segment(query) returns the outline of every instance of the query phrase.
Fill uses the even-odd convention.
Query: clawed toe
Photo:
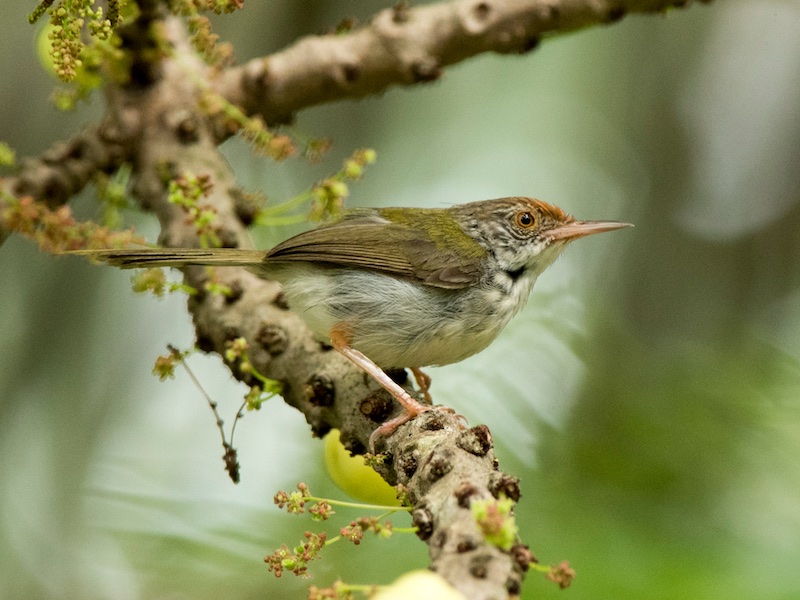
[[[375,454],[375,443],[378,438],[392,434],[396,429],[418,415],[416,414],[406,413],[406,414],[396,417],[385,422],[371,433],[368,442],[370,453]]]
[[[375,444],[378,438],[390,435],[396,431],[399,427],[417,416],[418,414],[432,410],[440,411],[454,416],[458,422],[459,429],[466,429],[468,424],[466,417],[457,413],[453,408],[443,405],[436,405],[434,406],[421,406],[419,411],[415,413],[407,413],[394,418],[387,421],[373,431],[369,438],[369,449],[372,454],[375,454]]]
[[[460,413],[456,413],[455,409],[452,408],[445,405],[436,405],[431,408],[453,415],[456,418],[461,429],[466,429],[468,426],[468,422],[466,417]]]

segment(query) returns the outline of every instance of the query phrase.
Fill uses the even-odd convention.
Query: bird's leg
[[[410,394],[388,376],[383,370],[364,354],[349,345],[348,335],[340,329],[334,328],[331,332],[330,337],[334,348],[370,375],[397,399],[413,417],[430,408],[413,399]]]
[[[417,384],[426,401],[430,404],[432,404],[432,398],[429,392],[429,390],[431,383],[431,377],[424,372],[418,367],[412,367],[411,370]]]
[[[374,442],[377,437],[391,434],[401,425],[420,413],[431,409],[431,405],[425,405],[415,400],[400,386],[394,381],[377,365],[365,355],[349,345],[349,335],[345,326],[341,324],[334,327],[329,334],[333,347],[352,362],[374,378],[377,382],[394,396],[406,410],[407,414],[397,417],[385,422],[372,433],[369,440],[370,451],[374,453]]]

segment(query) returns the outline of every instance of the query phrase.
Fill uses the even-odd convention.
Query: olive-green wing
[[[354,214],[340,221],[319,227],[286,240],[269,251],[266,256],[266,262],[307,261],[367,269],[419,281],[428,285],[444,288],[461,288],[476,284],[482,273],[482,261],[476,256],[465,257],[426,238],[427,234],[412,226],[390,222],[376,214]]]

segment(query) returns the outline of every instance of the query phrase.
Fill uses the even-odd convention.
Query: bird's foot
[[[416,410],[410,411],[397,417],[390,419],[373,431],[369,438],[369,447],[370,453],[375,454],[375,443],[378,438],[388,436],[395,432],[399,427],[416,417],[421,413],[433,410],[440,411],[454,416],[458,422],[459,428],[463,430],[467,428],[467,422],[464,416],[455,412],[451,407],[440,405],[433,406],[418,404]]]

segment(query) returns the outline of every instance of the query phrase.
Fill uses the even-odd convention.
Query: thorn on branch
[[[538,36],[534,36],[527,39],[522,45],[520,50],[520,54],[524,54],[530,52],[534,50],[539,46],[541,41]]]
[[[456,441],[458,447],[467,452],[476,456],[481,457],[485,456],[493,447],[493,443],[490,431],[486,425],[479,425],[460,433]]]
[[[199,141],[199,129],[196,117],[187,112],[181,111],[182,112],[180,121],[175,128],[176,135],[179,142],[183,145],[190,145]]]
[[[519,479],[510,475],[497,472],[491,474],[488,486],[490,491],[495,498],[505,497],[510,499],[515,502],[518,502],[521,496],[521,492],[519,486]]]
[[[521,582],[519,576],[509,576],[505,583],[505,588],[509,595],[509,597],[519,597],[521,590]]]
[[[323,439],[333,428],[329,423],[322,421],[310,423],[313,437],[320,439]]]
[[[405,452],[397,458],[397,466],[409,480],[416,471],[418,467],[418,458],[413,452]]]
[[[230,285],[230,293],[226,295],[224,300],[227,305],[231,305],[234,304],[240,300],[244,293],[244,288],[239,280],[234,280]]]
[[[361,73],[359,68],[357,65],[348,63],[341,66],[343,77],[348,83],[352,83],[356,81],[359,77]]]
[[[427,466],[428,477],[431,482],[437,481],[443,477],[453,469],[453,462],[452,457],[447,455],[444,453],[439,454],[436,450],[435,455],[430,461]]]
[[[273,301],[273,305],[283,310],[289,310],[289,305],[285,295],[283,291],[279,291],[276,295]]]
[[[412,523],[417,529],[416,533],[420,540],[427,541],[433,533],[434,521],[432,513],[427,508],[417,508],[412,513]]]
[[[288,343],[287,333],[282,327],[272,324],[264,323],[259,329],[255,337],[255,341],[272,357],[278,356],[286,350]]]
[[[618,7],[613,7],[608,11],[606,21],[608,23],[612,23],[617,22],[623,19],[626,14],[625,8],[622,6],[616,6]]]
[[[230,194],[234,202],[234,209],[237,217],[244,227],[248,227],[253,224],[262,207],[265,203],[265,198],[262,194],[246,192],[239,187],[235,187],[230,190]]]
[[[200,351],[207,353],[213,352],[215,350],[215,346],[213,340],[209,337],[198,333],[196,338],[195,345]]]
[[[433,59],[426,59],[424,60],[415,61],[411,66],[411,71],[413,82],[418,83],[435,81],[441,77],[443,72],[438,63]]]
[[[377,392],[368,396],[361,401],[359,408],[361,413],[372,421],[377,423],[381,423],[387,420],[393,408],[393,402],[382,393]]]
[[[308,401],[314,406],[323,407],[331,406],[335,398],[335,388],[333,380],[329,376],[317,374],[311,377],[305,385],[305,394]]]
[[[530,551],[529,546],[522,544],[516,544],[511,548],[510,553],[521,572],[526,572],[529,570],[531,563],[538,563],[538,560],[534,554]]]
[[[480,495],[480,492],[476,486],[470,482],[464,482],[455,490],[454,495],[460,508],[468,509],[472,500]]]
[[[411,12],[410,5],[407,1],[403,0],[396,3],[392,8],[392,21],[397,24],[402,24],[409,21]]]
[[[473,8],[473,13],[476,19],[482,21],[487,20],[492,10],[490,4],[486,2],[478,2]]]
[[[491,560],[490,555],[480,554],[473,557],[470,562],[469,569],[470,574],[477,579],[485,579],[488,574],[488,564]]]
[[[456,547],[456,552],[461,554],[469,552],[476,549],[478,545],[475,540],[471,539],[466,539],[459,542]]]

